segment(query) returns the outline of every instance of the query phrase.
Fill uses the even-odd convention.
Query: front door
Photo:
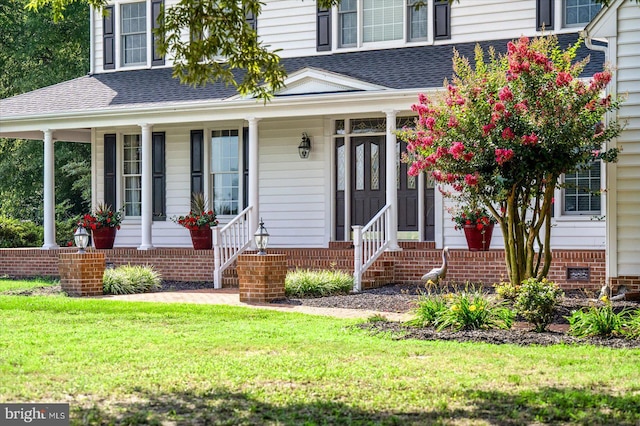
[[[379,211],[385,204],[385,136],[365,136],[363,137],[355,137],[351,139],[351,183],[352,187],[351,194],[351,225],[366,225]]]

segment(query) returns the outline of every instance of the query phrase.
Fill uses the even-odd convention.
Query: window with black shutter
[[[204,135],[203,130],[191,130],[191,148],[190,152],[191,162],[191,193],[204,193],[204,176],[203,172],[204,166]]]
[[[449,39],[451,38],[450,25],[450,5],[448,0],[435,0],[434,5],[434,40]]]
[[[317,11],[317,51],[331,51],[331,8],[326,9],[318,8]]]
[[[119,209],[116,205],[116,162],[117,158],[116,155],[117,151],[116,146],[116,134],[104,134],[104,202],[109,205],[110,205],[115,209]]]
[[[165,166],[165,132],[153,132],[152,137],[152,188],[153,220],[162,221],[166,220],[166,189]]]
[[[115,57],[114,53],[115,47],[115,43],[114,6],[104,6],[103,25],[103,67],[105,70],[110,69],[115,69]]]
[[[536,26],[537,30],[546,30],[553,29],[553,18],[554,0],[537,0],[536,11]]]
[[[251,27],[254,31],[257,31],[257,16],[253,13],[250,11],[249,10],[246,14],[246,21]]]
[[[152,61],[152,65],[156,66],[165,64],[164,57],[160,55],[157,51],[157,47],[158,35],[155,34],[155,30],[160,27],[162,8],[165,0],[152,0],[152,31],[154,31],[152,38],[152,54],[153,56]]]

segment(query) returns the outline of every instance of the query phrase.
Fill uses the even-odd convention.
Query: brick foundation
[[[640,292],[640,276],[619,276],[621,277],[610,278],[610,283],[609,283],[614,294],[617,292],[619,286],[624,285],[627,289],[628,292]]]
[[[91,250],[90,252],[104,253],[107,262],[117,266],[129,264],[136,265],[152,265],[167,280],[212,282],[214,265],[213,250],[195,250],[188,248],[159,248],[143,251],[132,248],[117,248],[112,250]],[[433,243],[401,242],[402,251],[385,253],[364,276],[376,281],[389,280],[388,282],[421,283],[420,278],[424,273],[441,264],[441,251],[433,249]],[[565,289],[599,289],[605,282],[605,250],[554,250],[549,279],[555,281]],[[507,278],[503,250],[492,250],[484,252],[473,252],[461,250],[450,250],[450,265],[446,280],[451,283],[482,282],[489,285]],[[58,264],[59,255],[78,251],[73,249],[42,250],[38,248],[25,249],[0,249],[0,276],[23,277],[44,276],[59,277]],[[332,243],[330,248],[311,248],[277,249],[279,253],[286,255],[287,268],[334,269],[353,272],[353,249],[349,243]],[[588,280],[576,281],[567,279],[567,267],[589,268]],[[624,284],[630,290],[639,287],[638,277],[619,277],[611,280],[614,287]],[[224,272],[223,286],[239,286],[234,266]],[[384,261],[391,261],[392,265],[384,265]],[[371,285],[363,281],[363,285],[367,288]]]
[[[239,282],[239,293],[240,301],[246,303],[264,303],[285,297],[285,279],[288,268],[286,255],[282,254],[268,254],[264,255],[248,254],[243,254],[238,257],[237,262],[237,271]]]
[[[60,253],[58,266],[60,277],[61,289],[71,296],[95,296],[103,294],[103,278],[105,267],[105,257],[104,253]]]

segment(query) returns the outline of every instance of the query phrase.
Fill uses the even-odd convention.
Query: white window
[[[124,148],[123,163],[124,193],[124,198],[125,216],[141,216],[141,135],[125,135],[123,147]]]
[[[590,167],[569,174],[565,174],[564,181],[565,185],[564,192],[564,214],[571,215],[601,215],[601,197],[600,193],[601,183],[601,161],[594,161]]]
[[[147,47],[146,2],[139,2],[137,3],[129,3],[121,5],[121,35],[122,65],[133,65],[146,64],[147,60]]]
[[[602,6],[602,5],[595,2],[595,0],[564,0],[564,26],[582,26],[588,23],[598,13]]]
[[[216,130],[212,131],[211,146],[211,180],[213,207],[217,215],[235,215],[239,213],[239,130]]]
[[[417,0],[343,0],[338,9],[338,20],[339,46],[344,47],[358,46],[359,40],[363,43],[384,42],[398,40],[407,40],[411,41],[427,39],[427,3],[416,8],[416,3],[421,3]]]

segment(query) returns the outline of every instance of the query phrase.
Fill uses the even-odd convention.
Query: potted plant
[[[113,210],[111,206],[105,203],[99,203],[93,213],[89,213],[84,215],[78,224],[86,229],[91,231],[93,243],[96,249],[113,249],[116,232],[120,227],[122,220],[122,212],[119,210]]]
[[[455,223],[455,230],[464,229],[469,251],[484,251],[489,250],[493,230],[496,220],[485,208],[473,203],[471,204],[464,204],[451,211],[452,219]]]
[[[212,248],[212,232],[211,227],[217,226],[218,222],[215,212],[212,210],[207,210],[207,203],[206,199],[202,193],[192,193],[191,208],[189,214],[172,219],[175,222],[188,229],[190,233],[194,249],[199,250]]]

